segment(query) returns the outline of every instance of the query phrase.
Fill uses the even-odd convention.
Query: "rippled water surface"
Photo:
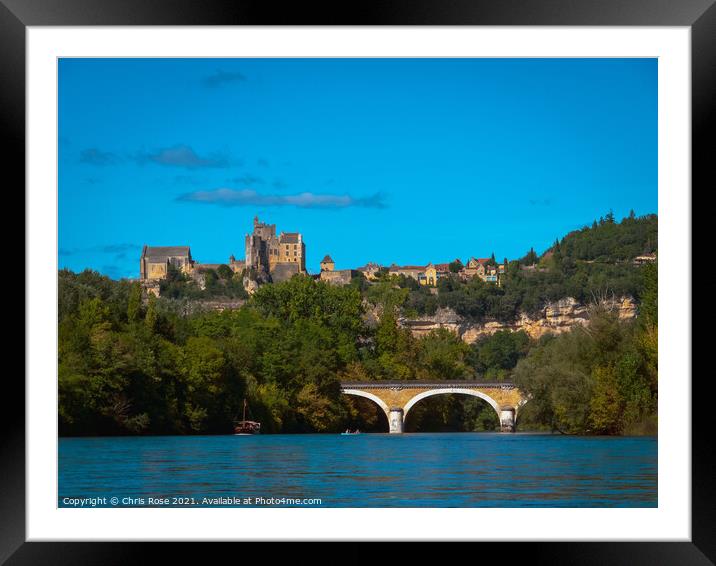
[[[69,505],[64,498],[119,498],[143,498],[146,506],[149,498],[194,498],[194,504],[201,504],[204,497],[320,499],[324,507],[657,507],[657,439],[650,437],[569,437],[555,435],[471,433],[450,433],[393,435],[367,434],[349,436],[333,435],[290,435],[88,438],[61,438],[59,444],[59,506]]]

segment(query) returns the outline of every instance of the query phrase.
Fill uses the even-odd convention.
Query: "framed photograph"
[[[106,2],[89,10],[78,0],[52,10],[47,2],[1,0],[4,135],[11,141],[8,163],[26,189],[26,382],[10,384],[17,418],[4,435],[1,557],[9,563],[124,563],[145,559],[149,541],[520,541],[524,558],[554,563],[714,563],[714,470],[709,457],[707,385],[691,379],[691,185],[713,181],[704,137],[713,111],[716,10],[709,1],[672,5],[625,2],[500,3],[458,2],[445,9],[422,3],[332,19],[310,8],[278,15],[255,3],[167,6]]]

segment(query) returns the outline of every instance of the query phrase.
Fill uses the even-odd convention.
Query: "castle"
[[[305,245],[301,234],[296,232],[282,232],[276,237],[276,224],[266,224],[259,221],[258,217],[254,217],[253,226],[253,233],[245,236],[245,266],[247,270],[253,270],[260,276],[270,276],[270,281],[279,282],[290,278],[296,274],[306,274],[305,261]]]
[[[245,261],[237,260],[231,255],[226,265],[235,273],[240,273],[245,270],[261,282],[278,282],[286,280],[296,274],[306,274],[305,261],[305,245],[301,233],[291,232],[282,232],[276,237],[276,226],[263,223],[255,216],[253,223],[253,232],[245,236]],[[140,279],[148,290],[157,295],[159,282],[167,277],[172,268],[197,281],[201,287],[203,283],[203,274],[208,270],[216,270],[222,264],[202,264],[193,260],[189,246],[151,246],[145,245],[140,256]]]

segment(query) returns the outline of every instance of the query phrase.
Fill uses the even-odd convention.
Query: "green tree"
[[[131,323],[137,322],[142,316],[142,290],[139,283],[133,283],[128,304],[127,315],[128,321]]]
[[[460,259],[456,259],[452,262],[450,262],[448,268],[451,273],[459,273],[463,268],[464,267]]]
[[[397,321],[394,309],[384,308],[375,331],[375,351],[377,358],[377,372],[383,379],[415,379],[414,359],[416,354],[415,341],[410,332],[399,327]]]
[[[520,260],[522,264],[529,265],[535,265],[538,259],[538,257],[535,251],[534,252],[534,248],[530,248],[529,252],[527,253],[525,257]]]
[[[234,273],[228,265],[222,264],[217,268],[216,272],[219,278],[225,280],[230,280],[234,277]]]
[[[181,373],[181,384],[183,388],[184,408],[184,414],[188,427],[195,432],[206,430],[206,421],[212,413],[218,398],[223,389],[223,383],[226,371],[226,363],[223,353],[209,337],[191,337],[184,346],[181,361],[179,365]]]
[[[641,301],[639,312],[644,325],[656,325],[658,321],[658,266],[656,262],[648,263],[641,267],[642,278]]]
[[[149,294],[148,301],[145,317],[145,323],[148,329],[152,332],[157,331],[159,323],[159,315],[157,311],[157,301],[154,295]]]
[[[590,402],[590,423],[593,431],[602,434],[619,434],[622,429],[621,419],[623,415],[624,405],[620,390],[619,383],[615,370],[612,366],[593,368],[594,390]]]
[[[639,347],[639,333],[635,324],[622,322],[614,312],[597,310],[591,317],[589,324],[554,338],[546,339],[531,349],[526,357],[519,361],[514,371],[514,381],[531,396],[529,413],[532,421],[566,433],[602,433],[615,434],[651,418],[656,409],[656,390],[652,386],[650,370]]]
[[[459,336],[445,328],[441,328],[433,331],[418,341],[418,350],[419,354],[418,363],[418,377],[422,379],[439,380],[455,380],[471,378],[473,373],[468,363],[470,348]]]
[[[527,353],[529,346],[529,336],[523,331],[514,332],[508,331],[499,331],[489,336],[485,336],[480,339],[472,346],[471,359],[473,367],[484,379],[501,381],[507,379],[519,360]]]

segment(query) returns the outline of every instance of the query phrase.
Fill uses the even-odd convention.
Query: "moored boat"
[[[234,422],[234,435],[243,435],[258,434],[260,433],[261,423],[256,421],[246,420],[246,415],[247,403],[246,399],[244,399],[242,420]]]

